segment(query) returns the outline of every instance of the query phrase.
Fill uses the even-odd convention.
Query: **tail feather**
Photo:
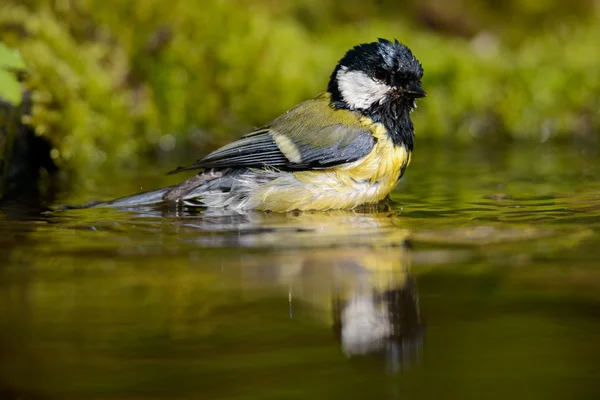
[[[163,188],[132,195],[105,202],[98,202],[77,206],[65,206],[57,208],[59,209],[71,209],[88,208],[111,207],[131,207],[151,205],[179,201],[194,200],[202,197],[206,193],[228,193],[232,188],[242,171],[226,171],[210,171],[199,174],[179,184]],[[202,200],[197,205],[203,205]]]
[[[158,204],[166,201],[165,196],[168,192],[175,188],[176,186],[167,187],[120,198],[114,200],[93,205],[92,207],[121,207],[136,206]]]
[[[54,208],[54,210],[67,210],[84,209],[106,207],[128,207],[149,205],[158,204],[166,201],[164,196],[176,186],[172,186],[128,196],[105,202],[99,201],[90,202],[85,204],[77,205],[62,205]]]

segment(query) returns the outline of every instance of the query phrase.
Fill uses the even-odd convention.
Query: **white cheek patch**
[[[375,103],[381,102],[392,88],[385,84],[377,81],[360,71],[348,71],[347,67],[341,67],[337,74],[338,87],[344,101],[353,108],[360,109],[366,109]]]

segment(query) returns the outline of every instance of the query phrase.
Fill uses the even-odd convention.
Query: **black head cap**
[[[380,39],[376,42],[358,45],[347,52],[337,65],[330,79],[328,90],[331,94],[331,105],[336,108],[342,108],[357,111],[377,122],[384,125],[394,144],[406,146],[409,151],[413,150],[414,131],[410,113],[416,106],[415,99],[427,95],[421,86],[421,79],[423,75],[423,68],[408,47],[404,46],[396,40],[392,42],[384,39]]]
[[[328,89],[334,96],[339,95],[337,81],[338,73],[342,68],[351,71],[361,71],[370,77],[393,87],[402,88],[419,85],[424,72],[420,63],[412,53],[410,49],[396,40],[392,41],[381,38],[376,42],[361,44],[348,51],[339,62],[330,78]],[[414,97],[422,97],[426,94],[421,88],[421,93],[414,93]]]

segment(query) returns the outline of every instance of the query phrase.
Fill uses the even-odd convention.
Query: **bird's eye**
[[[377,69],[375,72],[374,77],[379,80],[382,81],[384,80],[386,76],[386,72],[382,69]]]

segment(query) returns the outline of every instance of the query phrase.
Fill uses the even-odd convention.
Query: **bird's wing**
[[[354,161],[363,157],[371,151],[376,141],[368,127],[362,122],[359,114],[344,109],[334,110],[329,103],[329,96],[325,94],[300,104],[275,120],[271,124],[221,148],[199,160],[191,166],[177,168],[173,173],[191,169],[241,167],[271,167],[289,170],[300,170],[325,168]]]

